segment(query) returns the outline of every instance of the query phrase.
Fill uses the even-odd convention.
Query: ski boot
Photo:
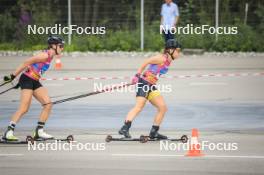
[[[54,137],[53,136],[46,133],[43,128],[39,128],[39,130],[37,127],[33,135],[34,140],[47,140],[54,139]]]
[[[119,134],[124,136],[126,138],[131,138],[131,135],[129,134],[129,130],[131,126],[131,121],[125,121],[124,125],[122,127],[119,131]]]
[[[159,127],[160,126],[157,126],[153,125],[150,132],[149,137],[151,139],[164,140],[168,139],[168,137],[164,135],[158,133]]]

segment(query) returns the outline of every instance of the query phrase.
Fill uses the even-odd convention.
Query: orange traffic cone
[[[185,155],[188,156],[203,156],[203,154],[201,152],[201,147],[198,141],[198,129],[192,129],[191,145],[189,146],[191,146],[187,154]]]
[[[56,58],[56,60],[55,69],[58,70],[62,69],[62,64],[60,58]]]

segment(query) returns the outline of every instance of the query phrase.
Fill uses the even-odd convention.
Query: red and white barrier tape
[[[259,72],[257,73],[226,73],[208,74],[202,74],[184,75],[179,75],[167,76],[163,76],[160,78],[171,79],[179,79],[192,78],[209,77],[236,77],[253,76],[264,76],[264,72]],[[117,79],[119,80],[130,79],[133,77],[127,76],[119,76],[115,77],[72,77],[54,78],[41,78],[41,80],[46,81],[54,81],[71,80],[112,80]]]

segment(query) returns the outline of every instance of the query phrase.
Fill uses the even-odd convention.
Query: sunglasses
[[[58,48],[64,48],[64,45],[62,44],[57,45],[60,47]]]

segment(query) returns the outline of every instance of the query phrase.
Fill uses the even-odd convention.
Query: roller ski
[[[29,137],[28,135],[25,140],[19,140],[15,135],[14,137],[13,131],[14,130],[10,129],[6,131],[4,135],[0,140],[0,144],[25,144],[32,143],[34,142],[33,138]]]
[[[74,139],[73,135],[69,135],[65,138],[56,138],[46,133],[43,129],[43,128],[39,129],[36,129],[33,135],[33,138],[32,136],[28,136],[26,137],[34,140],[32,141],[38,142],[53,141],[59,141],[66,142],[70,143],[70,142],[74,141]]]
[[[123,137],[114,137],[111,135],[107,135],[106,139],[105,140],[106,142],[117,141],[136,141],[141,142],[144,140],[140,141],[142,140],[139,138],[135,138],[129,137],[131,138]]]
[[[0,139],[0,144],[30,144],[28,143],[34,144],[34,139],[33,141],[32,137],[28,137],[28,135],[25,140],[19,140],[13,141],[15,140],[11,141],[13,140]]]
[[[123,136],[119,137],[114,137],[110,135],[107,136],[105,140],[106,142],[117,141],[141,141],[140,138],[132,138],[129,132],[129,128],[131,127],[131,122],[125,122],[121,129],[120,129],[118,133]]]
[[[141,135],[140,138],[141,142],[144,143],[150,141],[159,141],[163,140],[174,141],[185,143],[187,143],[188,139],[189,138],[185,135],[184,135],[180,138],[170,138],[166,136],[161,134],[158,132],[159,128],[159,126],[157,126],[153,125],[149,134],[149,136],[147,136]]]
[[[29,138],[33,140],[33,142],[38,142],[53,141],[57,141],[66,142],[70,143],[70,142],[74,141],[74,139],[73,135],[69,135],[65,138],[53,138],[55,137],[51,138],[36,138],[31,136],[27,136],[27,138]]]
[[[178,142],[186,143],[188,142],[188,138],[187,135],[182,135],[181,138],[169,138],[171,137],[163,138],[154,138],[149,136],[143,135],[141,135],[140,138],[141,143],[145,143],[149,141],[160,141],[164,140]]]

